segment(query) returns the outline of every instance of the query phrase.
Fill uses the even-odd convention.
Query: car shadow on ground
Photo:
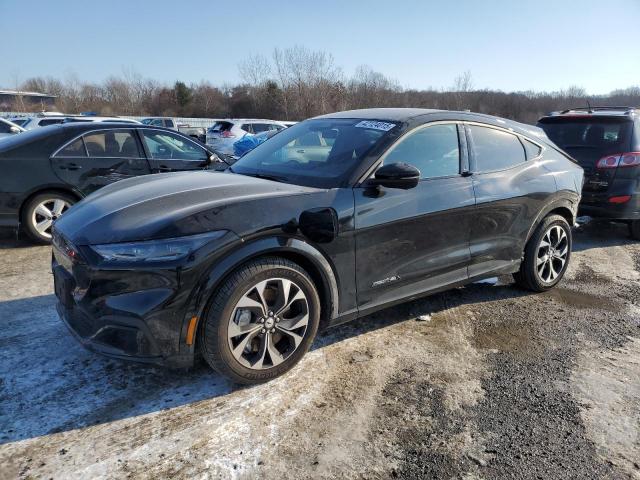
[[[189,370],[170,370],[141,364],[110,359],[83,349],[70,334],[55,313],[55,298],[52,294],[38,297],[0,302],[0,435],[0,444],[106,423],[161,411],[230,394],[236,390],[253,388],[234,385],[214,372],[202,360]],[[513,298],[529,294],[510,285],[474,284],[398,305],[346,324],[331,328],[319,334],[312,348],[317,349],[427,314],[433,315],[447,308],[505,298]]]
[[[588,223],[581,224],[578,228],[574,228],[573,241],[574,239],[573,251],[581,251],[598,248],[631,245],[639,242],[630,237],[628,225],[625,223],[591,219]]]

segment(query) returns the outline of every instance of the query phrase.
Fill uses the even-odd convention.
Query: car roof
[[[362,109],[342,111],[318,116],[313,118],[347,118],[381,120],[408,121],[413,118],[424,115],[443,111],[444,110],[416,108],[371,108],[369,109]]]
[[[540,118],[542,119],[551,118],[558,118],[603,117],[620,117],[637,118],[640,111],[640,107],[620,106],[600,106],[598,107],[584,107],[574,108],[551,112],[547,115]]]
[[[520,134],[547,141],[546,135],[542,129],[538,127],[491,115],[466,111],[456,111],[432,109],[410,108],[373,108],[369,109],[352,110],[333,113],[315,117],[315,119],[330,118],[343,118],[373,120],[386,120],[400,122],[407,122],[420,117],[433,121],[443,120],[477,122],[508,129]]]
[[[53,125],[46,128],[57,128],[67,130],[88,130],[111,129],[115,128],[128,129],[141,129],[139,128],[166,130],[166,131],[176,133],[175,130],[163,127],[150,126],[139,123],[128,123],[116,121],[101,121],[99,122],[72,122]]]
[[[238,123],[240,122],[249,123],[253,122],[254,123],[260,122],[262,123],[266,123],[281,124],[282,122],[275,120],[268,119],[250,118],[227,118],[223,119],[219,119],[215,120],[215,123],[220,122]]]

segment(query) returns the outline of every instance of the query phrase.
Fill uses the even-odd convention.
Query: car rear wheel
[[[213,298],[203,322],[199,337],[200,347],[204,358],[210,366],[236,383],[251,384],[264,382],[283,374],[297,364],[310,347],[317,332],[320,315],[320,301],[315,286],[307,273],[295,263],[278,257],[267,257],[249,263],[235,271]]]
[[[572,241],[571,229],[565,218],[559,215],[549,215],[541,222],[525,247],[524,259],[518,272],[514,274],[514,279],[519,286],[533,291],[540,292],[553,288],[563,277],[568,266],[571,253]]]
[[[77,200],[70,195],[58,192],[46,192],[33,197],[24,208],[22,222],[26,232],[31,239],[39,243],[49,243],[51,240],[51,229],[53,222],[68,210]]]

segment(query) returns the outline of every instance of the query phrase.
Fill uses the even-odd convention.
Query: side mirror
[[[22,131],[18,128],[14,126],[11,126],[9,129],[10,133],[15,134],[17,134],[21,132]]]
[[[389,188],[410,189],[415,187],[418,185],[420,178],[420,171],[415,167],[406,163],[395,163],[381,166],[375,173],[374,179],[368,181],[368,185],[381,186]]]

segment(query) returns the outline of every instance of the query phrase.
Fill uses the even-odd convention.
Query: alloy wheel
[[[537,274],[541,281],[548,283],[553,283],[564,270],[568,258],[569,248],[569,242],[567,233],[563,227],[559,225],[553,225],[543,235],[537,250],[536,269]]]
[[[309,322],[309,305],[306,295],[299,285],[289,279],[281,278],[271,278],[255,284],[243,295],[234,307],[228,326],[228,340],[231,351],[236,360],[244,366],[252,369],[261,370],[274,367],[282,363],[298,348],[305,336]]]
[[[40,202],[33,211],[31,218],[33,228],[41,235],[45,238],[51,238],[51,227],[54,221],[64,213],[71,205],[70,203],[65,200],[58,198],[51,198]]]

